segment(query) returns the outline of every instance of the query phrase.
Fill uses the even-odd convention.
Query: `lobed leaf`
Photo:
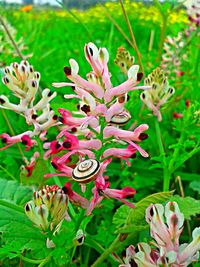
[[[187,219],[191,219],[192,216],[197,216],[195,215],[200,214],[200,200],[197,200],[191,197],[187,197],[183,198],[178,195],[175,195],[170,198],[170,201],[174,201],[177,202],[178,206],[179,206],[180,210],[184,215],[184,218]]]

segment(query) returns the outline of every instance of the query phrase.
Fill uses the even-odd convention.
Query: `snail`
[[[127,112],[122,112],[122,113],[115,115],[112,117],[110,123],[118,125],[123,125],[127,123],[130,119],[131,117],[129,113]]]
[[[87,183],[94,180],[96,176],[100,169],[100,164],[97,160],[93,159],[89,159],[81,162],[76,166],[72,173],[72,179],[80,183]]]

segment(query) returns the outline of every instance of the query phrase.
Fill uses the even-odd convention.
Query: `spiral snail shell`
[[[122,112],[122,113],[115,115],[112,117],[110,123],[118,125],[123,125],[127,123],[130,119],[131,117],[129,113],[127,112]]]
[[[95,179],[96,174],[99,172],[100,168],[100,164],[97,160],[93,159],[89,159],[81,162],[76,166],[72,173],[72,179],[80,183],[87,183]]]

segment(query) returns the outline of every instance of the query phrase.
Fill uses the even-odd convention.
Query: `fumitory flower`
[[[150,73],[146,79],[145,77],[145,84],[147,85],[151,85],[152,89],[149,90],[142,93],[141,93],[140,97],[147,107],[152,110],[154,115],[158,118],[158,122],[162,120],[161,112],[160,111],[160,107],[167,102],[167,101],[175,91],[174,88],[170,87],[168,81],[168,80],[164,73],[160,68],[156,68],[151,74]]]
[[[163,49],[164,51],[162,58],[161,66],[170,77],[171,78],[173,78],[172,73],[175,73],[178,77],[184,74],[182,63],[187,61],[188,57],[187,52],[186,54],[184,48],[186,44],[185,34],[183,32],[179,32],[177,36],[174,37],[168,36],[166,38]]]
[[[14,63],[4,69],[4,74],[2,80],[5,85],[13,94],[18,100],[18,103],[13,103],[4,95],[0,95],[0,107],[11,110],[20,115],[24,117],[28,126],[32,126],[30,130],[24,132],[14,136],[10,136],[9,134],[5,133],[0,134],[1,142],[6,145],[0,149],[3,150],[19,142],[25,146],[25,151],[30,150],[33,146],[37,145],[37,141],[34,139],[37,135],[41,141],[44,141],[48,129],[53,126],[59,124],[57,115],[53,111],[50,106],[50,102],[56,95],[56,93],[51,93],[50,89],[44,89],[41,93],[40,99],[36,102],[36,97],[38,93],[39,87],[40,73],[35,71],[32,65],[30,65],[28,61],[24,60],[20,64]],[[25,167],[28,172],[28,176],[30,176],[34,167],[36,162],[34,156],[34,160],[32,159],[30,164]]]
[[[55,140],[45,143],[43,147],[47,150],[45,154],[45,158],[51,157],[51,163],[58,173],[54,174],[46,174],[45,177],[50,177],[54,175],[65,176],[81,185],[82,192],[84,191],[87,184],[93,182],[94,186],[92,190],[93,196],[91,202],[87,201],[71,189],[71,185],[69,183],[65,189],[71,202],[78,203],[82,207],[86,208],[86,213],[89,215],[96,206],[101,202],[104,197],[109,198],[114,198],[123,202],[131,207],[135,206],[124,199],[128,197],[132,197],[136,191],[128,186],[122,189],[114,189],[110,188],[110,182],[106,181],[110,178],[104,175],[108,165],[111,161],[113,157],[123,159],[129,164],[128,158],[134,158],[137,151],[144,157],[148,157],[148,153],[141,148],[137,143],[144,140],[149,136],[144,132],[149,129],[147,124],[139,125],[134,131],[130,131],[121,129],[131,118],[130,113],[126,110],[125,105],[128,100],[128,92],[137,89],[147,90],[151,88],[151,85],[143,86],[136,86],[140,81],[142,77],[138,65],[133,65],[134,58],[126,52],[126,63],[128,80],[117,86],[112,86],[111,79],[111,75],[108,69],[109,54],[105,47],[99,49],[92,43],[87,43],[84,48],[85,56],[92,68],[92,71],[86,75],[87,79],[82,78],[79,74],[79,64],[73,59],[69,60],[69,67],[64,67],[64,73],[71,82],[54,83],[54,87],[70,86],[73,90],[73,94],[64,95],[66,99],[76,99],[78,112],[71,112],[62,108],[58,109],[60,115],[58,118],[60,131]],[[76,155],[76,161],[72,160]]]
[[[64,191],[57,186],[45,186],[44,188],[38,191],[34,192],[34,199],[25,204],[25,212],[28,217],[34,224],[45,232],[47,231],[51,231],[53,233],[58,230],[58,229],[64,218],[68,215],[67,212],[67,208],[68,198]]]
[[[150,231],[151,237],[156,241],[152,243],[154,247],[153,249],[149,244],[145,243],[139,243],[138,246],[139,251],[136,253],[133,246],[131,256],[128,257],[128,251],[126,258],[126,265],[119,265],[122,266],[131,266],[131,259],[139,267],[158,267],[162,266],[171,267],[185,267],[193,262],[197,261],[199,256],[200,242],[200,228],[194,228],[192,235],[193,240],[188,244],[185,243],[180,245],[179,238],[183,229],[184,217],[180,211],[178,206],[176,202],[168,202],[164,208],[162,204],[153,204],[148,207],[146,211],[146,220],[150,227]]]
[[[54,91],[53,95],[49,89],[44,89],[42,92],[41,99],[35,104],[35,99],[38,92],[39,87],[40,73],[34,71],[33,67],[27,61],[23,60],[20,64],[14,63],[4,69],[5,76],[1,79],[8,89],[12,91],[13,95],[19,99],[19,104],[12,104],[6,96],[2,95],[0,97],[0,106],[3,108],[12,110],[17,113],[18,113],[24,117],[28,125],[34,125],[34,130],[28,135],[31,136],[38,135],[47,130],[51,126],[56,124],[57,117],[55,116],[54,111],[51,110],[49,102],[57,95]]]

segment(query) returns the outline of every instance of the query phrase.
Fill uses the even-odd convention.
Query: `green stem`
[[[38,267],[42,267],[43,266],[49,261],[51,257],[49,256],[45,258],[38,266]]]
[[[121,34],[124,38],[129,44],[130,46],[134,48],[133,45],[132,41],[131,41],[127,35],[125,34],[123,30],[113,18],[109,13],[106,8],[105,6],[101,5],[105,12],[106,13],[104,13],[113,24],[116,28]]]
[[[20,259],[21,259],[26,262],[34,264],[39,264],[43,262],[46,258],[44,259],[37,259],[39,260],[30,259],[24,256],[20,255],[19,254]]]
[[[158,9],[160,13],[162,19],[162,23],[160,39],[159,47],[158,52],[158,59],[157,57],[158,62],[160,62],[162,58],[162,55],[163,47],[165,39],[167,27],[168,14],[169,14],[171,13],[169,12],[166,14],[165,12],[167,11],[163,11],[162,6],[158,0],[154,0],[154,3],[155,5]]]
[[[107,259],[112,252],[116,250],[114,249],[116,249],[119,242],[119,241],[118,237],[117,237],[110,246],[109,248],[104,251],[104,253],[102,253],[98,259],[90,266],[93,267],[101,266],[100,264],[106,259]]]
[[[82,209],[79,215],[79,217],[76,223],[75,230],[76,233],[79,229],[82,222],[83,218],[85,214],[85,209]]]
[[[177,145],[175,149],[171,159],[169,163],[169,169],[170,173],[172,173],[176,170],[172,170],[174,169],[174,165],[176,158],[177,158],[181,148],[182,142],[183,144],[185,134],[182,132]]]
[[[141,55],[138,48],[136,41],[131,25],[126,11],[124,7],[123,1],[121,0],[119,0],[121,5],[122,10],[124,15],[125,20],[129,30],[131,36],[133,47],[136,53],[138,60],[138,62],[140,66],[141,72],[144,73],[144,69],[142,64]]]
[[[6,169],[1,165],[0,164],[0,169],[2,169],[12,180],[16,180],[16,178]]]
[[[160,128],[159,122],[158,121],[156,117],[155,120],[155,127],[157,140],[160,153],[161,158],[162,156],[163,173],[163,191],[169,191],[170,183],[170,173],[167,166],[165,152],[163,144],[162,139]]]
[[[62,184],[60,180],[57,176],[54,176],[53,179],[56,185],[57,185],[61,188],[62,188]],[[40,151],[40,155],[41,154],[44,152],[43,148],[41,144],[41,139],[40,141],[38,137],[37,144],[38,142],[38,147]],[[50,173],[52,173],[52,167],[50,166],[49,165],[47,161],[45,160],[44,160],[47,170],[49,170]]]
[[[121,234],[119,234],[113,242],[100,256],[91,266],[92,267],[102,266],[102,264],[101,263],[109,258],[110,258],[114,261],[116,261],[117,260],[113,257],[111,257],[112,253],[112,252],[116,252],[116,251],[121,249],[127,246],[127,245],[132,243],[135,238],[135,233],[128,235],[127,236],[123,241],[120,241]]]
[[[9,30],[6,24],[1,16],[0,17],[0,22],[5,30],[6,34],[7,34],[11,42],[11,43],[13,46],[15,50],[19,57],[19,58],[24,59],[23,56],[20,51],[16,43]]]
[[[160,62],[162,58],[162,53],[165,39],[167,27],[167,16],[162,15],[162,25],[160,39],[158,54],[158,61]]]

